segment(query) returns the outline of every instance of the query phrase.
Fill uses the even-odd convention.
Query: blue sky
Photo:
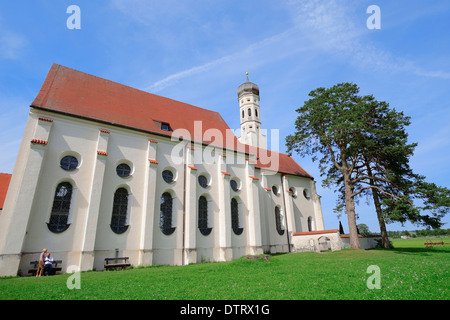
[[[244,81],[247,70],[250,80],[260,86],[262,128],[280,130],[279,151],[285,152],[284,137],[294,131],[295,110],[308,99],[308,93],[318,87],[328,87],[341,82],[353,82],[359,85],[362,94],[373,94],[377,100],[383,100],[412,118],[408,130],[410,141],[419,143],[411,163],[416,171],[439,185],[450,187],[450,102],[450,1],[346,1],[248,0],[244,1],[182,0],[131,0],[95,1],[81,0],[59,1],[37,0],[0,2],[0,104],[2,136],[0,143],[0,172],[12,172],[30,105],[37,94],[52,63],[56,63],[153,93],[219,112],[232,129],[239,129],[239,117],[236,88]],[[316,178],[318,191],[321,196],[326,229],[338,228],[338,219],[333,212],[336,196],[333,190],[322,188],[318,165],[308,157],[294,155],[295,159]],[[380,232],[373,209],[362,201],[357,208],[358,222],[367,224],[372,232]],[[81,9],[81,29],[68,30],[66,22],[70,15],[65,10],[74,3]],[[381,29],[367,29],[366,22],[371,15],[365,12],[370,5],[378,5],[381,13]],[[413,225],[391,224],[387,230],[418,229]],[[345,231],[348,231],[346,217],[341,217]]]

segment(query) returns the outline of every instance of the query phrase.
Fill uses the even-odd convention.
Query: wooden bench
[[[61,271],[63,269],[60,267],[58,267],[58,264],[62,264],[62,260],[54,260],[52,263],[52,269],[49,275],[55,275],[57,271]],[[39,261],[37,259],[36,261],[32,261],[31,260],[30,265],[33,265],[33,268],[32,268],[27,271],[33,275],[31,276],[35,276],[38,268]],[[44,274],[43,272],[42,274]]]
[[[105,264],[104,266],[105,270],[119,270],[124,269],[131,266],[131,265],[128,261],[129,257],[116,257],[114,258],[105,258]]]
[[[429,240],[427,240],[424,244],[426,248],[433,248],[433,246],[442,246],[450,244],[450,243],[444,243],[443,241],[439,242],[433,242]]]

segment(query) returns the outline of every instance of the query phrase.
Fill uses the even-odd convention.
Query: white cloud
[[[450,73],[440,70],[428,71],[417,66],[413,61],[408,61],[402,57],[397,57],[387,50],[378,47],[368,39],[369,32],[377,32],[367,29],[364,18],[369,17],[365,10],[360,10],[353,4],[346,1],[321,1],[317,0],[303,1],[292,0],[287,2],[287,7],[292,19],[287,25],[294,25],[288,29],[247,46],[241,51],[213,59],[204,63],[170,75],[150,85],[146,85],[144,90],[152,92],[158,92],[180,80],[211,69],[228,64],[232,61],[246,60],[251,61],[254,66],[266,63],[307,50],[330,53],[334,57],[344,60],[358,68],[371,71],[410,73],[421,76],[445,79],[450,79]],[[141,22],[143,16],[136,13],[137,7],[127,8],[126,11]],[[133,2],[139,4],[141,12],[150,9],[140,2]]]
[[[421,76],[445,79],[450,79],[450,73],[442,70],[425,70],[424,68],[417,66],[415,62],[394,55],[389,51],[377,46],[369,40],[369,33],[378,31],[367,29],[364,18],[369,16],[363,8],[356,6],[354,2],[344,1],[321,1],[317,0],[303,1],[293,0],[288,3],[292,8],[293,18],[297,24],[312,41],[315,41],[322,50],[330,52],[336,56],[347,60],[351,64],[363,69],[378,71],[401,72],[406,72]]]
[[[180,79],[196,74],[200,72],[204,72],[216,66],[231,60],[234,55],[228,55],[230,56],[225,56],[212,61],[206,63],[202,65],[193,67],[187,70],[182,71],[171,75],[163,79],[158,81],[144,89],[146,91],[153,92],[157,92],[162,90],[168,86],[175,83]]]
[[[296,33],[298,33],[299,29],[295,27],[292,28],[249,45],[242,50],[235,53],[218,58],[198,66],[193,67],[168,76],[163,79],[156,82],[151,85],[147,86],[144,90],[152,92],[160,91],[166,87],[175,83],[179,80],[193,75],[202,72],[224,65],[232,61],[237,61],[247,56],[246,60],[252,60],[247,57],[264,51],[264,61],[260,60],[253,60],[254,64],[261,64],[270,60],[281,59],[284,55],[297,53],[300,51],[308,50],[306,46],[291,48],[283,53],[279,53],[275,55],[271,54],[266,54],[273,48],[279,47],[280,44],[285,42],[288,38],[293,36]]]
[[[443,70],[431,71],[427,71],[417,67],[413,67],[414,73],[421,76],[434,78],[449,79],[450,79],[450,72],[442,71]]]

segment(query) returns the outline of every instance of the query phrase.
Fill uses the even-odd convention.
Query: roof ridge
[[[180,132],[175,132],[179,129],[185,130],[181,136],[195,143],[200,143],[248,154],[259,154],[265,157],[264,153],[270,154],[274,157],[278,156],[281,160],[277,171],[299,175],[310,176],[297,162],[287,155],[279,152],[242,144],[225,121],[220,113],[152,93],[81,71],[54,63],[31,107],[48,111],[81,118],[148,133],[170,137],[176,137]],[[170,131],[165,130],[159,122],[169,123]],[[258,161],[262,168],[267,166],[264,161]],[[219,130],[221,136],[213,131],[207,132],[212,129]],[[197,121],[201,121],[201,126],[197,125]]]
[[[136,88],[126,84],[116,81],[111,80],[83,71],[78,70],[70,67],[64,66],[53,62],[51,69],[55,68],[57,73],[61,71],[61,68],[70,70],[70,71],[86,75],[87,76],[99,79],[99,80],[118,85],[125,87],[134,91],[140,92],[144,94],[147,94],[179,103],[183,104],[187,106],[199,109],[220,115],[220,113],[216,111],[201,107],[196,106],[192,104],[160,95],[141,89]],[[53,77],[52,82],[50,86],[52,85],[56,74]]]

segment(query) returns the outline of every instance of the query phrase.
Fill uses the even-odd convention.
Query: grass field
[[[302,299],[315,300],[341,299],[352,300],[417,300],[448,300],[450,283],[449,271],[450,255],[450,245],[428,249],[423,246],[424,238],[393,240],[394,250],[360,250],[348,249],[334,252],[318,253],[309,252],[272,255],[268,259],[249,259],[245,257],[231,262],[193,264],[186,266],[157,266],[136,268],[120,271],[98,272],[83,272],[79,274],[81,289],[71,289],[67,287],[68,274],[49,277],[20,277],[0,278],[0,300],[85,300],[115,300],[119,299],[158,300],[294,300]],[[381,289],[368,289],[367,280],[374,274],[367,272],[370,265],[378,265],[380,273]],[[439,238],[439,241],[450,242],[450,238]]]

